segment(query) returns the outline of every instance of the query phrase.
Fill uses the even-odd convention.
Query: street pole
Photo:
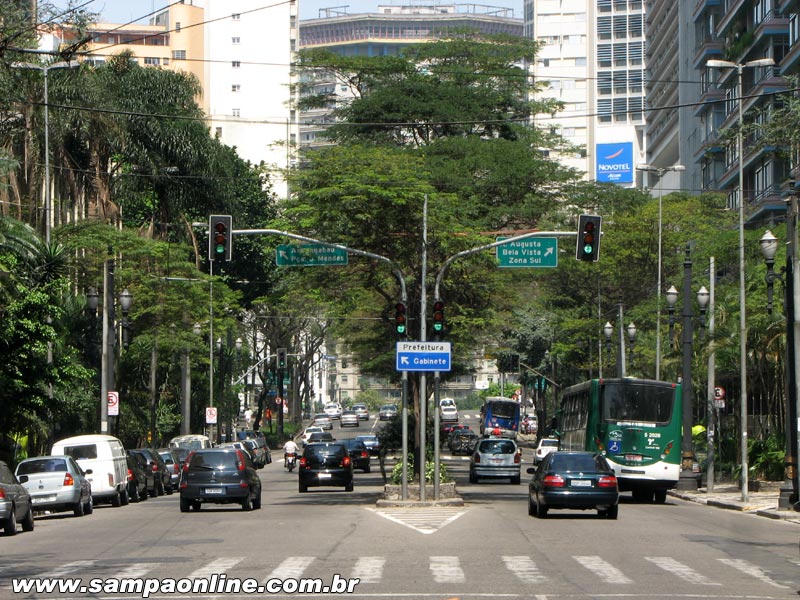
[[[692,354],[693,332],[693,317],[691,291],[692,275],[691,249],[688,244],[685,249],[682,316],[683,320],[682,343],[682,425],[681,451],[682,467],[676,489],[685,490],[697,490],[697,483],[692,470],[693,460],[692,425]]]
[[[419,496],[419,501],[424,502],[426,498],[426,441],[427,405],[426,374],[422,372],[419,379],[420,415],[418,426],[420,432],[419,471],[420,475]],[[420,309],[420,342],[426,342],[426,283],[427,261],[427,219],[428,197],[426,193],[424,201],[421,262]]]
[[[707,465],[707,493],[713,493],[715,484],[715,440],[717,433],[716,409],[715,402],[716,397],[715,370],[715,352],[711,350],[708,360],[707,381]],[[715,258],[710,256],[709,277],[709,312],[708,323],[709,337],[713,340],[715,325]]]

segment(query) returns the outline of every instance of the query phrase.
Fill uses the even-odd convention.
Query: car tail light
[[[243,455],[240,449],[236,451],[238,458],[237,467],[239,471],[244,471],[245,469],[245,463]]]
[[[113,475],[112,473],[108,473],[108,480],[109,486],[110,488],[114,488],[114,480]]]
[[[183,465],[182,471],[187,472],[189,469],[189,465],[195,451],[191,451],[187,456]]]
[[[127,480],[129,481],[133,481],[134,477],[134,475],[131,469],[128,469],[127,472]]]
[[[74,479],[70,473],[65,473],[65,474],[62,486],[65,487],[69,487],[74,486],[75,482]]]
[[[187,489],[188,487],[188,483],[184,481],[183,480],[180,484],[180,488],[183,489]]]
[[[479,453],[475,453],[474,457],[474,462],[476,463],[480,463],[480,455]]]
[[[543,483],[545,487],[564,487],[566,482],[561,476],[557,475],[548,475],[544,477]]]
[[[343,467],[347,467],[351,465],[351,460],[349,456],[345,456],[342,461],[342,465]]]
[[[305,457],[301,457],[299,463],[300,467],[302,468],[306,468],[307,466],[307,460]]]
[[[157,463],[153,462],[151,468],[154,473],[159,471],[159,467]]]
[[[180,473],[180,465],[177,463],[173,463],[173,467],[175,475]]]
[[[364,458],[368,458],[369,456],[369,452],[365,450],[361,452],[361,457]]]
[[[613,487],[617,487],[617,478],[613,475],[607,475],[605,476],[601,476],[598,480],[598,487],[604,488]]]
[[[4,491],[1,487],[0,490],[0,500],[5,500],[6,498],[6,496]]]
[[[520,464],[521,462],[522,456],[522,452],[520,448],[515,454],[514,459],[514,463],[516,464]]]

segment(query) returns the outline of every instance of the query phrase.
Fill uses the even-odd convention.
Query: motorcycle
[[[291,472],[293,471],[296,465],[296,460],[297,456],[296,453],[287,453],[285,457],[285,467]]]

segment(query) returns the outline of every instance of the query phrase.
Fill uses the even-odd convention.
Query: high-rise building
[[[543,43],[543,47],[532,70],[537,80],[549,83],[548,88],[539,97],[557,99],[564,103],[564,109],[553,116],[539,115],[537,125],[546,125],[583,150],[568,156],[558,156],[561,163],[585,172],[587,179],[618,184],[628,187],[635,185],[635,163],[644,162],[644,55],[645,45],[643,0],[524,0],[525,34]]]

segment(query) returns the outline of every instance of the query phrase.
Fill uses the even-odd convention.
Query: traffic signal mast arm
[[[510,237],[484,245],[459,252],[450,257],[444,262],[437,275],[435,283],[434,294],[434,302],[441,300],[440,293],[440,286],[446,270],[456,259],[471,255],[482,251],[506,244],[534,237],[575,237],[579,234],[575,232],[549,231],[535,231]]]

